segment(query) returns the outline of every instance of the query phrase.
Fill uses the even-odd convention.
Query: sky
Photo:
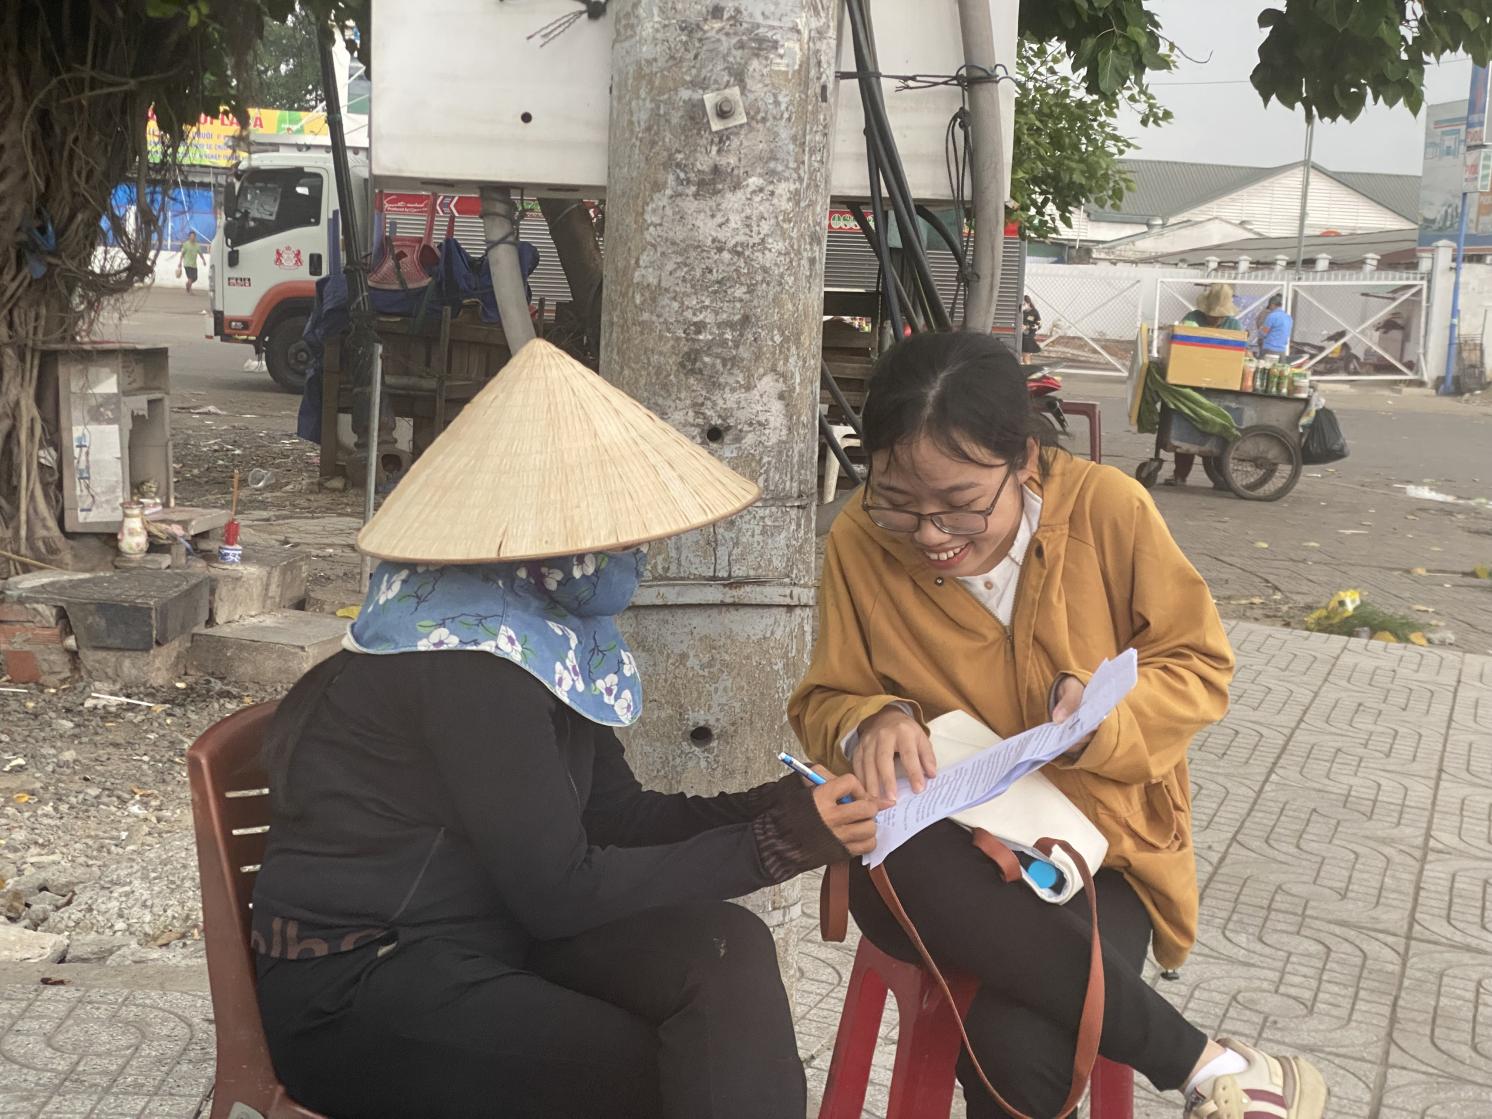
[[[1304,114],[1272,103],[1267,110],[1247,80],[1266,32],[1256,26],[1259,11],[1278,4],[1269,0],[1155,0],[1149,5],[1160,20],[1163,32],[1198,63],[1179,58],[1177,69],[1151,82],[1157,96],[1175,114],[1172,123],[1154,128],[1141,128],[1132,114],[1122,125],[1138,146],[1129,157],[1271,166],[1299,160],[1303,156],[1305,133]],[[1392,109],[1370,103],[1354,123],[1319,123],[1315,129],[1313,158],[1317,164],[1333,170],[1419,174],[1424,140],[1424,115],[1417,118],[1401,105]],[[1426,69],[1425,105],[1466,98],[1472,63],[1464,58]]]

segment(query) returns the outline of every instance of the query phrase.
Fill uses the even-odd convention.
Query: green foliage
[[[174,138],[205,114],[215,116],[225,105],[245,121],[245,110],[262,87],[271,96],[288,95],[313,83],[319,92],[319,69],[314,52],[299,45],[298,38],[319,26],[329,34],[332,24],[356,23],[361,33],[357,54],[366,66],[370,52],[369,0],[143,0],[144,17],[158,23],[154,32],[187,47],[192,64],[176,72],[154,101],[162,132]],[[296,46],[285,72],[279,72],[274,52]]]
[[[1289,107],[1300,106],[1314,118],[1355,120],[1370,99],[1390,106],[1402,103],[1417,114],[1422,106],[1425,63],[1462,51],[1484,66],[1492,55],[1492,5],[1486,0],[1464,0],[1458,3],[1441,0],[1288,0],[1283,8],[1267,8],[1259,14],[1259,27],[1269,29],[1250,80],[1266,103],[1273,99]]]
[[[1152,98],[1146,82],[1153,73],[1171,71],[1177,49],[1143,0],[1023,0],[1020,10],[1020,94],[1017,101],[1011,195],[1032,238],[1050,237],[1063,220],[1087,204],[1118,205],[1130,185],[1116,161],[1134,146],[1115,125],[1122,106],[1134,108],[1144,125],[1164,123],[1171,115]],[[1355,120],[1369,100],[1421,110],[1425,64],[1462,51],[1484,66],[1492,55],[1492,0],[1283,0],[1283,6],[1263,9],[1258,25],[1269,30],[1250,80],[1266,104],[1273,100],[1323,120]]]
[[[272,19],[266,21],[263,39],[255,51],[253,85],[245,94],[256,106],[307,111],[322,102],[322,88],[317,43],[318,19],[298,4],[282,22]]]
[[[1323,120],[1355,120],[1369,100],[1389,105],[1405,104],[1414,113],[1422,106],[1425,65],[1461,51],[1483,66],[1492,58],[1492,3],[1487,0],[1284,0],[1283,5],[1261,10],[1259,27],[1269,29],[1250,80],[1266,104],[1273,100]],[[1037,41],[1060,43],[1089,94],[1114,96],[1127,89],[1142,88],[1150,73],[1172,69],[1163,29],[1143,0],[1024,0],[1019,14],[1022,34]]]
[[[1067,54],[1071,67],[1091,95],[1107,98],[1119,97],[1126,90],[1143,89],[1147,74],[1171,69],[1172,62],[1157,19],[1142,0],[1023,0],[1019,10],[1021,36],[1036,42],[1060,44]]]
[[[1088,203],[1117,206],[1133,184],[1117,161],[1135,145],[1118,130],[1118,117],[1123,107],[1134,109],[1144,126],[1164,123],[1172,117],[1143,85],[1132,83],[1109,95],[1091,93],[1066,67],[1063,52],[1059,45],[1022,39],[1019,45],[1018,72],[1020,83],[1015,112],[1011,195],[1028,236],[1039,241],[1056,235],[1063,223]]]

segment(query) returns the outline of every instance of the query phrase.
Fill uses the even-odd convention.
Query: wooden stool
[[[954,1068],[962,1045],[957,1025],[935,981],[920,966],[891,958],[862,936],[848,985],[819,1119],[860,1119],[888,990],[895,995],[899,1016],[898,1040],[886,1119],[932,1119],[950,1114],[955,1083]],[[1094,1069],[1090,1091],[1090,1119],[1133,1119],[1133,1070],[1100,1058]],[[966,1013],[978,985],[970,978],[956,977],[950,983],[960,1017]]]

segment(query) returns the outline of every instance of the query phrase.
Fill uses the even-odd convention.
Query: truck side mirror
[[[236,216],[237,210],[236,197],[238,185],[236,179],[230,178],[224,184],[223,189],[222,212],[224,216],[223,228],[225,244],[230,246],[237,240],[239,232],[239,225]]]

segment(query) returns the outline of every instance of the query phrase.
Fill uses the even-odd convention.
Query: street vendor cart
[[[1192,389],[1230,414],[1239,431],[1236,440],[1202,431],[1185,413],[1161,403],[1154,457],[1140,462],[1135,475],[1147,489],[1155,485],[1163,465],[1162,452],[1197,454],[1210,481],[1246,500],[1273,501],[1284,497],[1297,485],[1303,466],[1300,425],[1310,401],[1305,398],[1213,389]]]
[[[1188,329],[1193,333],[1210,336],[1202,340],[1204,366],[1181,345],[1181,338],[1163,337],[1158,358],[1148,358],[1148,331],[1142,329],[1131,370],[1130,419],[1139,431],[1156,433],[1154,454],[1137,465],[1134,475],[1148,490],[1159,480],[1165,452],[1198,456],[1210,481],[1245,500],[1276,501],[1290,493],[1299,481],[1303,464],[1301,427],[1311,403],[1308,396],[1242,390],[1242,352],[1237,357],[1240,373],[1233,373],[1233,358],[1219,343],[1235,332]]]

